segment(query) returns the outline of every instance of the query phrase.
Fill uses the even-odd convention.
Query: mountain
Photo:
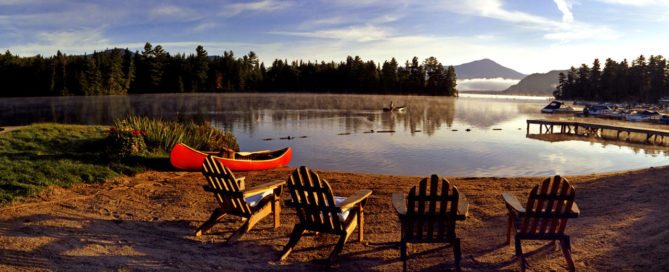
[[[514,70],[503,66],[489,59],[484,59],[475,61],[458,65],[454,67],[456,71],[457,79],[462,80],[462,79],[485,78],[496,78],[517,79],[519,80],[527,76]]]
[[[524,78],[516,84],[511,86],[507,89],[502,92],[505,94],[532,95],[544,95],[551,96],[556,87],[558,83],[558,75],[562,72],[566,74],[568,70],[554,70],[547,73],[535,73],[528,76]]]

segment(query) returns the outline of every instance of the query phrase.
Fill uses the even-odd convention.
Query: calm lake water
[[[4,126],[43,122],[91,124],[110,124],[114,118],[132,114],[172,119],[183,117],[208,120],[216,127],[234,132],[243,151],[277,149],[292,145],[294,154],[291,166],[306,165],[316,169],[388,174],[425,176],[433,173],[449,176],[530,176],[560,174],[569,175],[666,165],[669,161],[665,150],[575,140],[552,142],[526,138],[526,119],[559,118],[540,114],[539,110],[548,103],[545,98],[499,97],[480,95],[464,95],[458,98],[406,96],[335,95],[323,94],[162,94],[98,97],[0,98],[0,125]],[[397,105],[409,105],[405,113],[390,113],[380,110],[392,100]],[[279,138],[296,137],[290,141]]]

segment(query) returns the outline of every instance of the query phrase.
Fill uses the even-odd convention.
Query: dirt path
[[[275,262],[297,219],[292,209],[283,209],[280,229],[272,230],[271,219],[262,220],[251,232],[235,245],[224,245],[225,238],[243,223],[231,216],[200,238],[191,236],[196,227],[204,221],[215,206],[214,198],[200,188],[205,182],[200,173],[174,172],[149,172],[130,178],[117,180],[100,185],[79,185],[69,189],[55,188],[37,197],[0,208],[0,270],[118,271],[153,270],[322,270],[324,260],[338,239],[329,235],[309,236],[302,239],[286,263]],[[669,242],[669,215],[666,211],[669,196],[668,167],[622,173],[571,177],[577,191],[577,200],[583,216],[570,222],[567,231],[572,237],[574,259],[578,270],[626,270],[649,271],[668,270]],[[373,270],[397,271],[401,269],[398,246],[400,227],[390,201],[391,192],[406,191],[421,178],[328,172],[320,171],[338,195],[349,195],[359,189],[372,189],[374,193],[366,209],[366,243],[359,243],[353,238],[347,243],[334,269],[346,271]],[[531,187],[540,182],[541,178],[490,178],[482,179],[450,178],[469,199],[471,217],[458,226],[457,231],[463,242],[463,271],[518,270],[519,266],[513,255],[513,248],[504,244],[506,222],[504,206],[500,196],[502,191],[511,191],[524,200]],[[411,246],[409,266],[412,270],[444,270],[453,266],[452,249],[428,245]],[[566,270],[566,264],[559,250],[545,244],[528,242],[524,245],[532,271]],[[288,177],[290,168],[270,171],[245,173],[248,186]]]

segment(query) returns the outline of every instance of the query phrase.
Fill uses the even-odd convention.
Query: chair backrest
[[[210,187],[216,191],[212,192],[215,194],[217,200],[221,206],[226,208],[226,212],[243,216],[248,216],[252,213],[251,208],[246,202],[243,195],[243,185],[239,183],[230,169],[223,165],[217,160],[213,156],[209,155],[205,160],[202,167],[202,172],[208,182]]]
[[[455,238],[455,226],[459,197],[459,192],[456,186],[452,186],[447,179],[441,179],[436,175],[432,175],[429,179],[425,178],[420,181],[417,187],[411,188],[407,199],[407,210],[403,236],[404,235],[406,241],[423,242],[430,242],[453,241]]]
[[[326,180],[320,178],[317,173],[302,165],[292,173],[287,182],[287,186],[290,192],[299,219],[304,228],[309,230],[336,233],[343,231],[344,227],[338,216],[341,212],[340,208],[336,207],[332,191],[330,186]]]
[[[536,236],[544,236],[559,235],[563,234],[575,199],[575,191],[573,186],[571,186],[567,179],[555,175],[544,180],[540,186],[538,185],[531,190],[526,207],[526,213],[521,219],[519,233]]]

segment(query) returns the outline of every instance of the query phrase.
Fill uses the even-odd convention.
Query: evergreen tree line
[[[197,47],[194,54],[170,54],[159,45],[154,46],[147,42],[142,51],[132,52],[127,49],[115,49],[84,55],[66,55],[60,52],[51,57],[36,56],[32,57],[21,57],[13,55],[8,51],[0,55],[0,81],[4,87],[0,92],[0,96],[53,96],[76,95],[122,95],[130,93],[193,92],[334,92],[438,95],[457,96],[455,69],[451,66],[445,68],[435,57],[428,57],[421,64],[416,56],[401,67],[394,58],[381,64],[371,61],[364,61],[359,57],[349,57],[343,62],[323,62],[275,60],[267,69],[253,51],[237,59],[231,51],[219,56],[210,56],[202,46]]]
[[[605,62],[602,70],[599,60],[595,59],[591,67],[583,63],[578,69],[572,66],[565,76],[563,72],[559,74],[558,83],[553,95],[559,99],[623,102],[657,102],[660,97],[669,96],[669,70],[667,66],[667,60],[660,56],[650,56],[647,61],[642,54],[630,64],[626,59],[621,62],[617,62],[609,58]]]

